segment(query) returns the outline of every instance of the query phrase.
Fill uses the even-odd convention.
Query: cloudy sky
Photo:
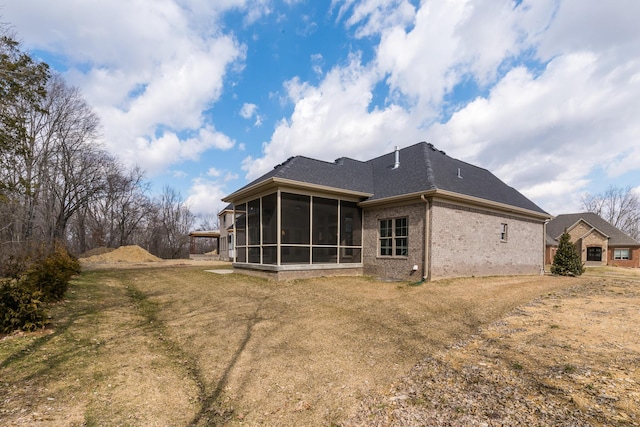
[[[157,193],[167,184],[178,190],[196,213],[215,212],[225,206],[219,199],[296,154],[329,161],[344,156],[365,160],[426,140],[451,156],[488,169],[553,215],[578,211],[584,193],[602,193],[609,185],[640,187],[640,4],[638,0],[108,0],[0,0],[0,21],[10,24],[25,48],[63,74],[69,83],[80,88],[102,120],[104,144],[125,161],[142,166]]]

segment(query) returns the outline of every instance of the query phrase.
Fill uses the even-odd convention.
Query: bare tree
[[[180,194],[175,190],[170,187],[165,187],[162,194],[154,204],[154,212],[149,223],[148,235],[149,239],[148,245],[151,252],[163,258],[175,258],[188,257],[189,241],[188,234],[194,223],[194,216],[182,200]]]
[[[625,188],[615,186],[611,186],[604,192],[596,195],[586,194],[582,200],[582,206],[585,211],[596,213],[604,219],[636,240],[640,238],[640,197],[630,185]]]
[[[91,248],[103,246],[110,247],[116,247],[138,243],[137,239],[145,219],[152,213],[152,202],[146,194],[148,186],[144,181],[144,172],[138,167],[128,170],[114,162],[109,168],[105,178],[105,188],[101,197],[95,200],[79,212],[74,222],[74,231],[77,236],[77,251],[81,253]]]

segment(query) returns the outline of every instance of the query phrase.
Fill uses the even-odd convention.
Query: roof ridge
[[[438,189],[436,184],[430,156],[428,152],[429,149],[436,149],[433,145],[429,143],[423,143],[423,153],[425,160],[425,165],[427,177],[427,182],[431,189]]]

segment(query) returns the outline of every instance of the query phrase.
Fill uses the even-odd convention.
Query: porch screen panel
[[[334,199],[330,199],[318,197],[313,197],[313,245],[337,245],[338,237],[338,201]]]
[[[281,239],[282,244],[310,244],[310,196],[300,195],[288,193],[281,193],[281,228],[282,232]]]
[[[248,245],[260,245],[260,226],[261,222],[260,217],[260,199],[256,199],[247,203],[247,227]]]
[[[281,264],[309,264],[310,260],[310,246],[282,246],[281,251]]]
[[[236,207],[236,234],[237,246],[245,246],[247,242],[246,237],[246,204],[242,204]]]
[[[275,246],[263,246],[262,250],[263,252],[263,258],[262,263],[265,264],[276,264],[277,262],[277,246],[273,245]]]
[[[313,247],[312,252],[312,261],[314,264],[319,263],[337,263],[337,247]]]
[[[362,212],[355,202],[341,201],[341,205],[340,212],[341,216],[340,231],[340,246],[362,246]]]
[[[362,252],[361,248],[340,248],[340,254],[339,263],[361,263],[361,252]]]
[[[237,262],[245,263],[247,259],[247,250],[246,246],[242,247],[237,247],[236,253],[237,255]]]
[[[262,198],[262,245],[277,244],[277,194],[273,193]]]
[[[251,263],[260,263],[260,247],[249,247],[248,250],[248,262]]]

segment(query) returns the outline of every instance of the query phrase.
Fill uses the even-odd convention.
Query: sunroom
[[[279,279],[338,274],[362,274],[362,209],[357,205],[362,195],[344,194],[290,187],[280,187],[234,201],[235,235],[235,250],[234,268],[243,269],[245,273]]]

